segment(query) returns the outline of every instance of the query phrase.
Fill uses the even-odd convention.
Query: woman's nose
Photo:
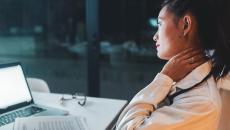
[[[158,33],[157,31],[153,37],[153,39],[156,43],[158,39]]]

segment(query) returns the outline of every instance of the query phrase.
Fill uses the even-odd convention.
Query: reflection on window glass
[[[51,92],[65,93],[78,92],[87,93],[87,57],[86,53],[88,43],[86,34],[86,7],[85,0],[0,0],[0,62],[21,61],[24,66],[27,76],[41,78],[48,82]],[[159,9],[157,8],[161,1],[145,0],[114,0],[110,1],[106,0],[99,0],[99,33],[100,59],[100,96],[104,97],[129,99],[139,90],[151,81],[154,76],[159,70],[162,64],[157,57],[152,38],[156,30],[156,20]]]
[[[82,46],[80,52],[78,43],[85,43],[85,5],[83,0],[6,0],[0,0],[0,62],[6,62],[21,61],[24,66],[27,76],[32,77],[41,78],[47,81],[52,92],[68,93],[73,91],[86,92],[86,73],[84,57],[80,58],[78,52],[84,55],[85,51]]]

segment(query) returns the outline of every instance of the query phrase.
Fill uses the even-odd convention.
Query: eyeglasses
[[[60,99],[60,104],[63,105],[64,105],[65,102],[71,100],[75,100],[79,102],[77,103],[81,106],[84,106],[86,103],[87,98],[85,94],[81,93],[76,93],[72,95],[71,96],[71,97],[68,96],[67,98],[64,94]]]

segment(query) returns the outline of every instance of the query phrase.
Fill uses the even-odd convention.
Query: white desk
[[[71,101],[67,101],[64,106],[63,106],[59,104],[59,100],[62,96],[62,94],[59,94],[41,93],[34,92],[32,93],[35,103],[52,107],[63,109],[69,111],[70,116],[71,115],[78,115],[86,117],[87,121],[88,124],[91,129],[92,130],[104,130],[111,129],[111,127],[116,119],[116,118],[121,111],[127,103],[127,101],[125,100],[119,100],[111,99],[99,98],[87,97],[87,101],[85,106],[79,106],[77,102],[73,100]]]

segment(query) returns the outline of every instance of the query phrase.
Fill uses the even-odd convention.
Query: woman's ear
[[[187,15],[186,14],[183,18],[183,34],[184,36],[189,35],[187,34],[191,31],[192,27],[192,20],[191,16]]]

